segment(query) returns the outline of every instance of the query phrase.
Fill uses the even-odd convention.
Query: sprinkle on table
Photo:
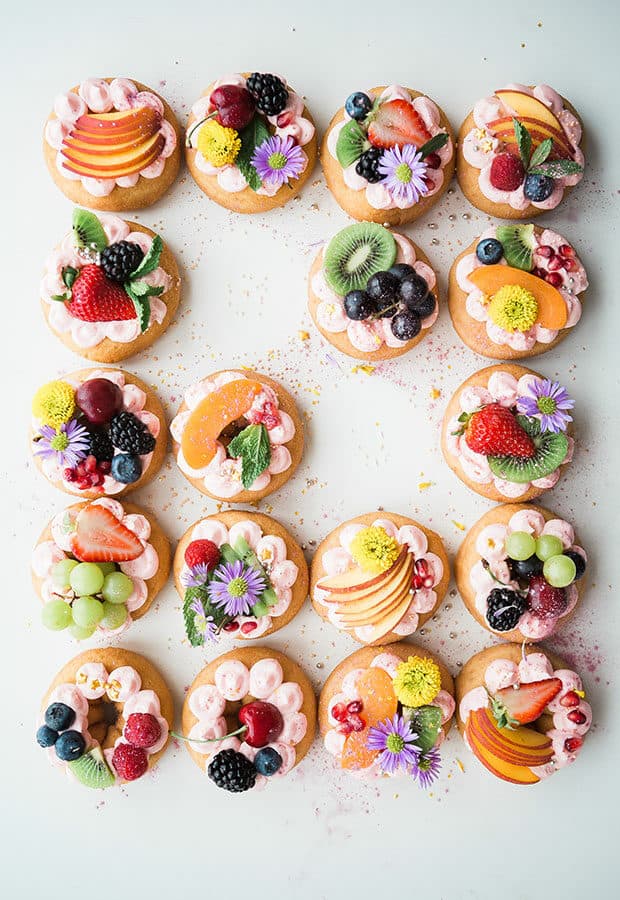
[[[460,530],[460,531],[464,531],[466,530],[466,526],[462,523],[455,520],[452,520],[452,522],[456,528]]]

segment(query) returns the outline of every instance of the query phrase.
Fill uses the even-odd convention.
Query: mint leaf
[[[447,144],[449,138],[448,134],[444,132],[440,132],[434,136],[418,149],[423,159],[427,156],[437,151]]]
[[[72,222],[73,233],[76,246],[81,249],[100,252],[108,246],[108,240],[102,225],[98,217],[93,213],[87,210],[76,208],[73,213]]]
[[[183,605],[183,614],[186,634],[192,646],[200,646],[204,644],[204,635],[197,629],[195,621],[196,617],[196,612],[190,607],[196,598],[202,599],[198,590],[194,588],[188,588],[185,593]]]
[[[360,125],[356,120],[352,119],[344,125],[338,136],[336,147],[336,155],[339,162],[344,169],[349,166],[361,157],[362,153],[370,147],[370,143],[367,139],[366,134]]]
[[[251,162],[255,149],[264,143],[271,135],[268,127],[258,114],[246,127],[239,132],[239,137],[241,141],[241,148],[237,157],[235,163],[245,178],[250,188],[257,192],[262,184],[260,177]]]
[[[560,178],[566,175],[570,175],[583,172],[583,167],[572,160],[564,159],[560,159],[541,163],[529,169],[530,174],[538,174],[547,176],[553,179]]]
[[[71,299],[71,293],[70,291],[64,294],[59,294],[51,295],[51,299],[58,302],[66,302]]]
[[[415,742],[422,752],[427,752],[435,745],[441,725],[441,719],[442,715],[439,707],[430,705],[426,705],[418,708],[403,707],[403,715],[410,722],[412,729],[417,735]]]
[[[251,486],[258,476],[263,473],[268,466],[271,458],[271,451],[268,433],[263,423],[248,426],[231,441],[228,447],[229,455],[233,458],[240,458],[242,463],[242,485],[247,489]]]
[[[513,127],[519,152],[524,169],[527,171],[530,163],[531,147],[531,137],[526,127],[517,119],[513,117]]]
[[[130,276],[130,280],[133,281],[150,273],[158,267],[163,247],[163,243],[159,235],[155,235],[152,242],[151,246],[139,265]]]
[[[553,141],[551,138],[547,138],[535,149],[530,159],[530,168],[537,166],[545,161],[548,157],[553,147]]]
[[[148,299],[148,293],[144,296],[140,296],[134,292],[132,282],[128,282],[123,286],[126,292],[132,301],[136,312],[136,316],[139,322],[141,332],[146,331],[148,327],[150,318],[150,303]]]

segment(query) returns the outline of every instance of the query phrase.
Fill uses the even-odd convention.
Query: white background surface
[[[2,686],[3,820],[1,881],[8,898],[159,898],[164,896],[350,898],[386,897],[465,898],[611,897],[615,892],[618,709],[615,667],[619,649],[617,578],[618,250],[617,4],[611,0],[592,2],[370,2],[317,4],[178,2],[84,4],[59,0],[54,4],[13,3],[3,17],[2,54],[2,383]],[[32,734],[40,698],[54,674],[79,649],[64,636],[44,631],[29,580],[29,550],[48,519],[71,500],[44,482],[26,458],[25,439],[31,395],[39,385],[82,364],[46,330],[38,304],[38,278],[45,255],[69,227],[71,205],[51,182],[41,158],[40,132],[55,95],[90,74],[132,76],[162,92],[184,121],[188,107],[212,78],[242,69],[282,72],[307,99],[321,130],[350,91],[396,81],[426,92],[443,106],[456,129],[475,100],[510,81],[547,82],[571,99],[586,121],[589,171],[567,203],[542,219],[575,243],[592,279],[583,321],[560,347],[533,362],[535,369],[564,381],[577,400],[576,462],[544,503],[576,524],[591,558],[586,599],[570,626],[551,643],[583,672],[596,723],[577,765],[533,789],[518,788],[491,778],[468,753],[455,729],[445,747],[443,776],[428,795],[403,780],[363,786],[334,771],[319,741],[294,774],[262,793],[232,796],[212,788],[182,748],[171,747],[155,772],[126,788],[98,794],[68,783],[49,767]],[[439,424],[446,401],[464,378],[488,363],[460,345],[444,305],[431,337],[409,355],[365,375],[343,356],[333,366],[306,313],[305,281],[312,245],[349,223],[327,192],[319,169],[300,199],[270,215],[241,218],[208,202],[185,172],[161,203],[135,217],[160,232],[178,255],[185,279],[181,310],[165,337],[126,367],[156,387],[171,416],[185,386],[213,369],[248,363],[284,382],[308,418],[308,447],[297,476],[260,507],[277,515],[309,547],[343,519],[382,506],[417,518],[442,533],[452,554],[463,536],[452,520],[471,526],[489,506],[450,474],[439,453]],[[162,668],[180,708],[186,687],[203,664],[203,653],[185,643],[179,601],[170,583],[147,618],[134,626],[122,645],[145,653]],[[455,188],[424,221],[405,229],[437,265],[443,287],[451,259],[487,225],[488,218],[470,207]],[[357,647],[308,609],[268,642],[302,662],[318,689],[331,668]],[[160,512],[161,522],[174,541],[194,519],[216,508],[184,481],[169,457],[159,478],[130,498]],[[452,669],[493,640],[469,618],[454,592],[419,641],[443,654]],[[300,327],[313,335],[304,344],[297,338]]]

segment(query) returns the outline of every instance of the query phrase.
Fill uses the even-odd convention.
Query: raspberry
[[[255,419],[256,423],[262,423],[268,431],[276,427],[282,422],[277,407],[271,401],[266,401],[261,410],[256,414]]]
[[[137,779],[144,775],[148,767],[148,757],[146,752],[143,748],[134,746],[127,743],[121,742],[114,749],[112,760],[112,764],[116,772],[120,778],[126,781],[132,781]]]
[[[490,171],[490,181],[493,187],[505,191],[512,191],[517,189],[524,182],[525,172],[522,163],[518,158],[510,153],[506,152],[500,154],[493,159]]]
[[[210,572],[220,562],[220,551],[215,543],[207,539],[198,539],[190,542],[185,551],[184,558],[187,565],[190,569],[201,564],[206,565]]]
[[[132,713],[127,719],[124,730],[124,736],[129,743],[134,746],[140,748],[148,748],[153,746],[157,743],[161,736],[161,727],[155,716],[148,713]]]

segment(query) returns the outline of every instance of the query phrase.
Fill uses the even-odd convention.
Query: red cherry
[[[81,383],[76,392],[76,404],[82,411],[90,423],[100,425],[109,422],[115,414],[122,409],[123,398],[121,389],[114,383],[105,378],[94,378]]]
[[[255,105],[253,97],[245,88],[235,85],[224,85],[215,89],[211,94],[210,101],[218,112],[216,119],[223,126],[239,130],[245,127],[253,118],[255,111]]]
[[[544,258],[552,258],[555,254],[555,253],[552,247],[548,245],[543,245],[537,248],[536,253]]]
[[[566,693],[559,701],[561,706],[566,707],[574,707],[579,705],[580,699],[579,695],[573,690]]]
[[[563,284],[563,279],[561,275],[557,272],[548,272],[544,279],[554,287],[558,287]]]
[[[359,714],[363,708],[363,704],[361,700],[355,700],[347,704],[346,709],[348,713],[353,714]]]
[[[346,722],[348,714],[346,705],[343,703],[337,703],[332,707],[331,714],[334,719],[339,722]]]
[[[278,738],[284,727],[283,717],[279,709],[273,704],[258,700],[248,703],[239,710],[239,721],[248,728],[242,738],[251,746],[258,748],[265,746]]]
[[[567,753],[572,753],[576,752],[581,748],[583,744],[583,740],[579,737],[570,737],[565,740],[564,744],[564,748]]]
[[[567,597],[564,589],[551,586],[541,574],[531,577],[529,584],[527,600],[529,611],[543,618],[548,618],[560,616],[565,610],[567,606]]]
[[[567,718],[572,722],[577,725],[583,725],[587,721],[587,717],[584,713],[577,709],[573,709],[567,714]]]
[[[570,245],[564,244],[559,247],[558,251],[561,256],[566,257],[574,257],[575,253],[574,249]]]

